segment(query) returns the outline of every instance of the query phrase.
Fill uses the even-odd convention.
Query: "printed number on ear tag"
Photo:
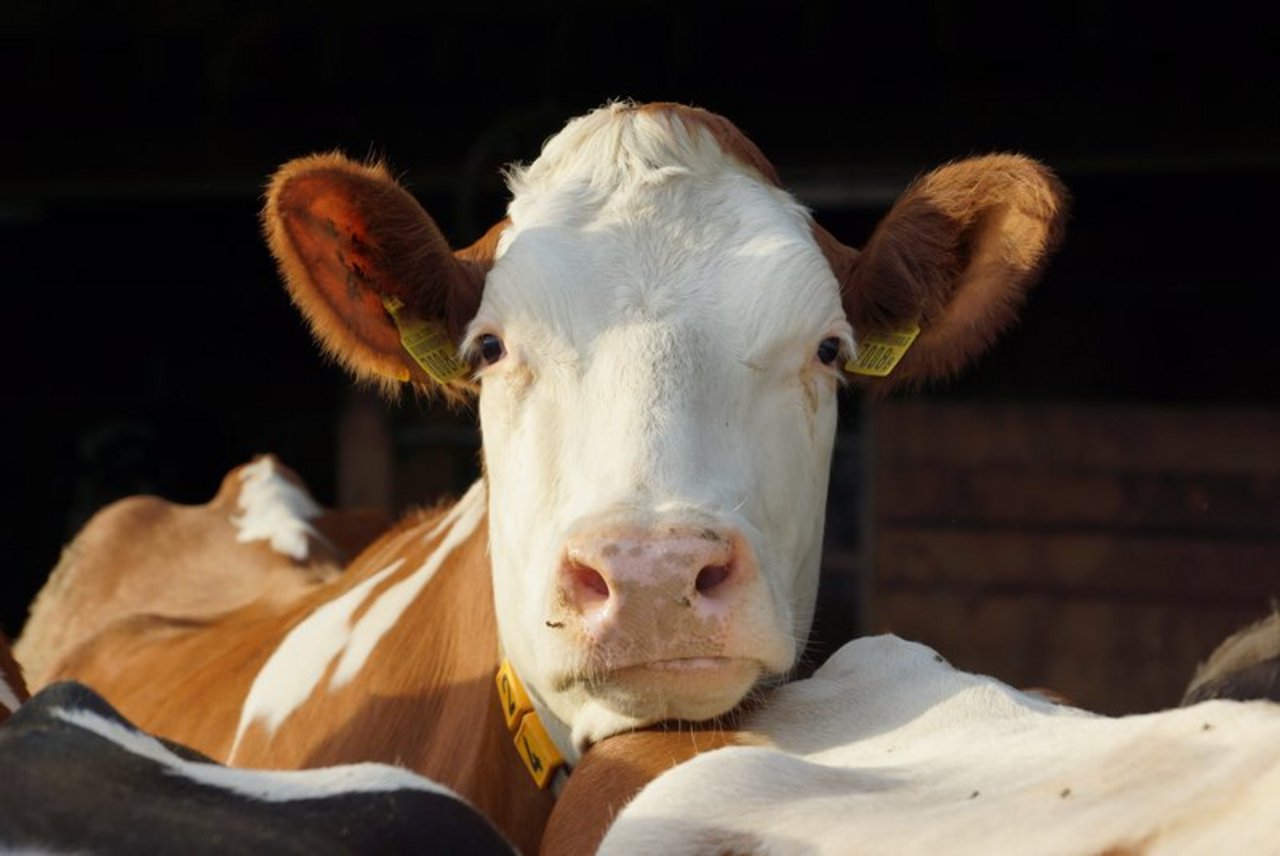
[[[897,365],[920,333],[920,326],[914,326],[902,331],[869,335],[858,340],[857,357],[846,362],[844,369],[850,373],[869,376],[882,377],[889,375]]]

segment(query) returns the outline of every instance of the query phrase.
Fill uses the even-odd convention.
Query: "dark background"
[[[257,231],[259,192],[270,170],[290,157],[325,148],[386,155],[457,244],[471,241],[502,212],[501,164],[532,157],[565,120],[617,97],[690,102],[730,116],[770,156],[794,191],[844,241],[857,245],[910,177],[950,158],[993,150],[1025,151],[1055,167],[1075,195],[1067,241],[1016,330],[967,377],[934,394],[956,398],[1280,405],[1275,324],[1280,135],[1274,22],[1226,3],[1138,7],[1095,0],[1067,5],[932,3],[559,2],[389,6],[371,4],[67,3],[8,0],[0,11],[0,257],[5,261],[3,478],[8,507],[0,519],[4,588],[0,629],[16,635],[28,603],[67,539],[95,508],[118,495],[149,490],[189,503],[208,499],[229,467],[272,450],[305,475],[322,502],[333,502],[335,421],[349,384],[336,367],[322,361],[283,293]],[[406,401],[396,420],[431,418],[424,404]]]

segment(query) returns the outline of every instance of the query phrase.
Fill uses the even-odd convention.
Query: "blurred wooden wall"
[[[1089,709],[1110,713],[1144,711],[1175,704],[1196,666],[1229,632],[1267,613],[1271,597],[1280,595],[1280,409],[1262,408],[956,403],[917,400],[876,404],[870,414],[873,460],[873,572],[869,629],[915,639],[939,649],[959,668],[991,674],[1017,686],[1048,686]]]

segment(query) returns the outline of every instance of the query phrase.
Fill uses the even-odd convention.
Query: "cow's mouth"
[[[649,721],[674,720],[700,721],[719,716],[733,709],[753,688],[763,673],[762,663],[752,658],[717,656],[699,656],[655,659],[598,672],[585,682],[588,693],[620,713]]]
[[[723,668],[735,662],[735,658],[719,656],[704,656],[702,657],[684,657],[656,660],[627,667],[623,670],[636,669],[706,670]]]

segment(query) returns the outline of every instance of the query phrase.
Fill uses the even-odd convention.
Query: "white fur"
[[[490,492],[490,540],[502,644],[537,699],[568,724],[579,744],[683,710],[675,707],[623,713],[580,687],[558,692],[552,687],[583,660],[579,640],[546,626],[555,607],[557,570],[567,534],[600,515],[639,525],[688,519],[713,521],[742,531],[759,561],[760,573],[740,608],[724,645],[754,657],[763,676],[787,671],[809,627],[816,590],[829,462],[835,429],[837,378],[814,359],[819,341],[834,335],[854,347],[834,276],[813,239],[808,215],[794,199],[724,153],[710,136],[658,115],[614,106],[577,119],[548,143],[537,162],[511,174],[510,218],[468,340],[492,332],[504,339],[508,356],[482,373],[481,419]]]
[[[315,610],[286,636],[256,676],[243,705],[235,742],[228,760],[233,761],[245,732],[255,720],[273,734],[289,715],[313,695],[333,661],[339,661],[328,682],[330,692],[339,689],[355,677],[375,647],[452,552],[474,532],[485,511],[485,486],[480,480],[439,521],[423,539],[430,542],[444,533],[444,537],[417,571],[387,588],[354,625],[351,618],[380,582],[399,569],[404,559],[397,560],[340,596]]]
[[[483,480],[477,481],[434,530],[431,537],[448,526],[446,536],[417,571],[387,588],[355,624],[338,664],[330,680],[330,690],[337,690],[357,675],[380,640],[398,622],[404,611],[418,595],[453,551],[473,533],[485,513],[485,492]]]
[[[243,704],[235,741],[227,762],[233,763],[241,741],[250,724],[258,720],[272,735],[289,715],[306,701],[316,689],[330,664],[343,651],[351,636],[351,616],[380,582],[404,564],[401,558],[337,598],[319,607],[289,633],[258,673]]]
[[[230,518],[238,531],[237,542],[244,543],[262,540],[268,541],[273,549],[298,561],[305,561],[309,551],[308,538],[320,536],[308,521],[322,514],[323,510],[308,493],[280,474],[271,456],[265,456],[240,470],[241,487],[237,501],[241,514]]]
[[[447,788],[402,768],[374,763],[363,763],[300,771],[243,770],[183,759],[150,735],[131,729],[86,710],[61,708],[54,711],[56,717],[111,742],[130,753],[162,765],[173,775],[260,801],[283,802],[324,798],[347,793],[381,792],[399,790],[414,790],[439,794],[462,800]]]
[[[850,642],[810,678],[779,689],[746,726],[772,740],[774,747],[729,748],[704,755],[657,778],[620,815],[599,852],[686,854],[740,850],[757,854],[826,853],[963,854],[991,853],[1078,854],[1128,847],[1144,853],[1267,853],[1280,841],[1280,707],[1266,703],[1213,702],[1149,715],[1109,718],[1055,705],[987,678],[955,671],[928,648],[888,636]]]

